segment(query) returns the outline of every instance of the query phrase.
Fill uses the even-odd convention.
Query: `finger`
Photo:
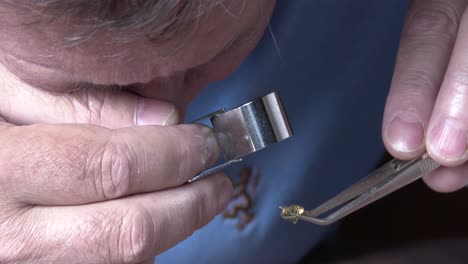
[[[181,185],[211,164],[216,161],[219,153],[217,142],[211,129],[200,125],[183,125],[166,127],[150,126],[112,130],[99,127],[80,125],[38,125],[21,127],[6,127],[0,131],[0,195],[16,201],[30,204],[57,205],[82,204],[112,199],[137,193],[159,190]]]
[[[468,185],[468,164],[464,164],[456,167],[442,167],[437,170],[431,174],[423,178],[426,184],[432,189],[439,192],[453,192],[461,189]]]
[[[96,204],[70,207],[36,207],[30,211],[28,218],[36,221],[30,224],[35,231],[27,235],[28,245],[25,250],[18,252],[26,258],[30,255],[36,257],[35,261],[42,263],[138,263],[161,253],[188,237],[194,232],[208,223],[211,219],[225,208],[231,197],[232,186],[227,177],[219,174],[178,188],[154,193],[143,194],[121,199]],[[46,248],[48,252],[41,252],[37,250]],[[38,256],[41,261],[37,261]]]
[[[430,155],[439,163],[446,166],[455,166],[464,163],[468,157],[467,153],[468,111],[468,18],[466,12],[462,19],[451,59],[435,105],[429,126],[427,140],[427,148]]]
[[[23,82],[11,74],[0,63],[0,78],[2,82],[0,89],[2,96],[2,104],[0,104],[0,114],[11,123],[19,125],[24,125],[38,123],[85,123],[98,125],[110,128],[117,128],[133,126],[154,125],[170,125],[178,123],[178,113],[172,104],[162,101],[141,97],[129,92],[116,89],[108,89],[96,87],[92,88],[82,88],[72,92],[53,93],[38,89]]]
[[[394,74],[391,87],[386,104],[383,123],[383,140],[389,152],[394,156],[401,159],[409,159],[421,154],[424,150],[424,136],[433,108],[439,88],[442,82],[456,36],[459,22],[466,5],[464,0],[416,0],[411,2],[403,30]]]

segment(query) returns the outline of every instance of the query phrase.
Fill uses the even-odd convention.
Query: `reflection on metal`
[[[260,150],[292,136],[293,134],[279,97],[277,93],[274,92],[228,111],[222,109],[196,120],[196,122],[209,118],[213,127],[223,154],[225,162],[222,164],[204,171],[190,180],[191,182],[223,169],[232,164],[241,161],[244,156]]]
[[[304,213],[304,209],[302,206],[296,205],[289,205],[291,206],[284,207],[280,207],[281,211],[281,216],[282,218],[291,222],[295,224],[299,220],[299,216],[303,214]]]
[[[239,158],[239,159],[230,160],[226,162],[211,168],[207,169],[200,173],[196,176],[189,180],[188,182],[192,182],[202,178],[206,176],[222,170],[226,168],[235,163],[242,161],[243,160]]]
[[[372,173],[367,177],[359,181],[331,199],[316,208],[312,210],[304,210],[303,206],[293,205],[285,207],[280,207],[283,219],[296,223],[299,219],[305,221],[319,225],[329,225],[375,201],[401,188],[430,173],[440,166],[427,154],[425,154],[416,159],[408,161],[397,160],[395,159],[387,163]]]

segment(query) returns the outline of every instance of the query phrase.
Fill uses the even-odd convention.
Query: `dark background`
[[[459,263],[468,263],[468,214],[468,188],[452,193],[438,193],[428,188],[421,179],[383,198],[345,218],[339,227],[336,235],[311,252],[304,263],[329,262],[337,260],[364,257],[378,252],[393,251],[405,252],[405,248],[412,249],[416,245],[426,244],[430,241],[443,241],[466,240],[462,246],[448,246],[452,251],[457,250],[463,252],[456,252],[464,256],[464,261]],[[428,247],[427,251],[433,251],[443,247]],[[390,157],[386,156],[383,162],[388,161]],[[424,255],[424,251],[417,254]],[[407,263],[421,263],[416,261]],[[448,262],[443,263],[456,263]]]

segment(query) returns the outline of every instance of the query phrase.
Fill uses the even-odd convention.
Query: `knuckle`
[[[400,84],[413,90],[424,90],[428,88],[429,87],[433,87],[434,83],[427,72],[423,70],[406,70],[404,75],[401,75],[400,79],[398,80]]]
[[[94,156],[96,157],[90,159],[93,165],[90,166],[92,171],[91,175],[94,175],[94,180],[93,182],[97,195],[104,199],[114,199],[129,194],[131,186],[132,165],[132,161],[137,160],[132,158],[131,150],[128,145],[122,137],[115,134],[113,134]]]
[[[81,87],[77,92],[72,94],[70,101],[71,101],[72,111],[75,121],[80,122],[86,122],[92,124],[98,125],[102,125],[102,121],[104,105],[106,98],[105,93],[96,93],[95,89],[91,89],[88,87]]]
[[[414,5],[409,11],[407,17],[407,26],[405,32],[407,35],[428,36],[455,36],[458,29],[458,24],[462,15],[459,9],[443,1],[432,1]]]
[[[157,245],[155,245],[155,229],[151,214],[142,206],[131,210],[126,213],[122,221],[121,221],[118,239],[119,254],[118,258],[124,263],[133,263],[141,261],[152,255]]]
[[[425,71],[413,69],[411,70],[407,70],[403,73],[394,75],[399,77],[395,81],[394,86],[388,96],[390,104],[389,107],[399,109],[404,105],[408,110],[417,109],[425,106],[429,107],[428,101],[435,97],[439,89],[438,84],[436,79]]]
[[[404,74],[399,74],[399,77],[397,81],[398,85],[403,88],[401,90],[405,92],[405,96],[417,97],[426,95],[425,93],[431,93],[427,95],[434,94],[438,89],[437,80],[431,75],[427,71],[420,69],[405,69]]]

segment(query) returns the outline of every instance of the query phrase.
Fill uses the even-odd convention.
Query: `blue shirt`
[[[226,170],[235,183],[239,182],[241,173],[250,176],[249,180],[244,182],[245,192],[230,203],[228,211],[234,218],[221,215],[189,238],[156,258],[157,264],[170,263],[296,263],[327,234],[333,231],[333,227],[323,227],[301,222],[294,225],[280,218],[279,205],[300,204],[310,209],[318,205],[369,173],[383,155],[384,149],[381,138],[381,122],[385,100],[390,84],[403,19],[408,1],[342,0],[279,0],[269,29],[254,51],[240,68],[227,79],[210,85],[191,105],[187,119],[191,120],[221,108],[231,108],[273,91],[278,91],[281,97],[295,135],[289,139],[249,156],[243,163]]]

